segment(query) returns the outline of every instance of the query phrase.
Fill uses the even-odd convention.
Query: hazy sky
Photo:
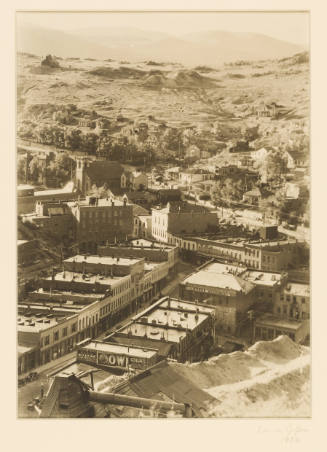
[[[17,24],[28,23],[58,30],[69,31],[81,28],[106,27],[133,27],[145,30],[158,31],[176,35],[180,35],[195,31],[222,30],[226,31],[262,33],[275,38],[307,46],[309,45],[309,13],[259,13],[250,12],[232,13],[228,12],[222,13],[139,13],[36,13],[17,13]]]

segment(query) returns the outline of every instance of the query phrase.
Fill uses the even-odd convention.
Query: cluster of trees
[[[41,65],[44,66],[52,68],[60,68],[60,64],[58,62],[56,58],[51,55],[47,55],[45,58],[45,59],[42,60]]]
[[[212,188],[211,192],[211,196],[212,202],[216,205],[227,205],[232,202],[240,202],[242,199],[245,192],[253,188],[251,183],[245,181],[245,177],[241,177],[237,179],[227,177],[222,179],[217,180],[216,184]]]
[[[287,172],[287,160],[284,152],[280,150],[271,150],[268,154],[266,158],[262,161],[256,164],[255,166],[263,182],[273,181],[278,183],[282,181],[284,176]]]
[[[36,156],[28,160],[24,156],[19,156],[17,164],[17,175],[18,183],[28,183],[37,184],[41,177],[45,177],[50,187],[58,188],[62,186],[74,177],[76,165],[75,161],[71,159],[68,153],[60,153],[55,156],[51,155],[45,167],[40,159]]]

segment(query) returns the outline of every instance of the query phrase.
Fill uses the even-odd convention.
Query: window
[[[293,302],[296,302],[296,296],[293,296]]]
[[[54,331],[53,338],[54,336],[54,341],[58,341],[59,339],[59,333],[57,330],[55,333]]]
[[[301,300],[302,304],[305,304],[305,298],[302,298]]]
[[[284,305],[283,308],[283,314],[287,314],[287,306]]]
[[[72,334],[73,333],[77,331],[77,322],[75,322],[71,327]]]
[[[50,339],[50,337],[51,336],[47,335],[44,340],[44,345],[49,345]]]
[[[284,294],[280,294],[280,300],[283,301],[284,301]]]
[[[277,313],[280,314],[281,312],[281,308],[279,307],[277,307]]]
[[[67,336],[67,327],[65,327],[64,329],[63,327],[63,332],[62,336],[64,337]]]
[[[291,299],[289,295],[286,296],[286,301],[288,301],[288,303]]]

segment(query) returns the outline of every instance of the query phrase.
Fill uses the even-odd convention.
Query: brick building
[[[78,255],[65,260],[61,271],[54,271],[50,277],[39,278],[37,289],[28,293],[27,297],[18,304],[18,332],[19,358],[18,363],[19,375],[64,355],[76,348],[78,343],[88,338],[94,338],[111,328],[139,308],[143,303],[151,300],[160,292],[164,281],[168,274],[170,266],[166,255],[152,254],[146,259],[139,256],[134,258],[101,256],[86,256]]]
[[[179,288],[179,294],[182,299],[193,300],[202,303],[209,303],[215,307],[216,313],[216,326],[220,331],[235,335],[239,334],[239,326],[242,320],[247,316],[247,312],[254,302],[255,285],[238,275],[238,269],[225,267],[224,269],[213,266],[208,266],[193,274],[188,277],[181,282]]]
[[[190,204],[183,202],[170,202],[163,208],[152,209],[152,236],[159,241],[169,243],[172,235],[183,233],[197,233],[206,232],[217,229],[218,221],[216,214],[203,207]]]
[[[106,339],[111,342],[118,342],[123,341],[124,344],[137,345],[142,345],[153,348],[161,348],[161,344],[169,348],[166,352],[168,356],[182,362],[189,361],[203,357],[207,348],[214,342],[215,334],[215,310],[213,306],[194,303],[189,301],[179,300],[168,297],[164,297],[139,314],[128,324]]]
[[[122,201],[115,199],[101,199],[94,197],[87,197],[86,200],[68,203],[70,209],[73,216],[74,226],[76,233],[75,239],[80,245],[82,250],[94,250],[94,244],[100,244],[108,241],[112,242],[120,240],[125,240],[133,234],[133,207],[127,204],[126,200]]]
[[[289,318],[299,320],[305,320],[310,319],[310,288],[309,284],[304,284],[291,282],[287,282],[284,286],[279,295],[276,299],[274,305],[274,313],[280,317],[284,318]]]

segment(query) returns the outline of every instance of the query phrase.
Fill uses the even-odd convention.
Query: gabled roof
[[[289,150],[291,151],[287,151],[290,156],[295,160],[307,160],[308,157],[306,152],[301,151]]]
[[[96,185],[101,186],[105,183],[109,184],[114,180],[120,178],[124,171],[123,167],[120,163],[112,161],[108,161],[104,160],[105,161],[95,161],[89,164],[89,165],[86,169],[86,173],[89,177]]]
[[[259,188],[257,187],[255,187],[255,188],[245,193],[244,195],[251,196],[255,196],[259,197],[263,195],[262,194]]]
[[[80,392],[83,392],[83,385],[75,376],[56,376],[51,385],[42,408],[40,416],[42,418],[69,418],[86,417],[88,409],[86,401],[80,396]],[[60,404],[61,399],[65,401],[66,408],[61,407]]]
[[[144,208],[136,204],[133,204],[133,215],[136,216],[146,215],[150,215],[150,213]]]

